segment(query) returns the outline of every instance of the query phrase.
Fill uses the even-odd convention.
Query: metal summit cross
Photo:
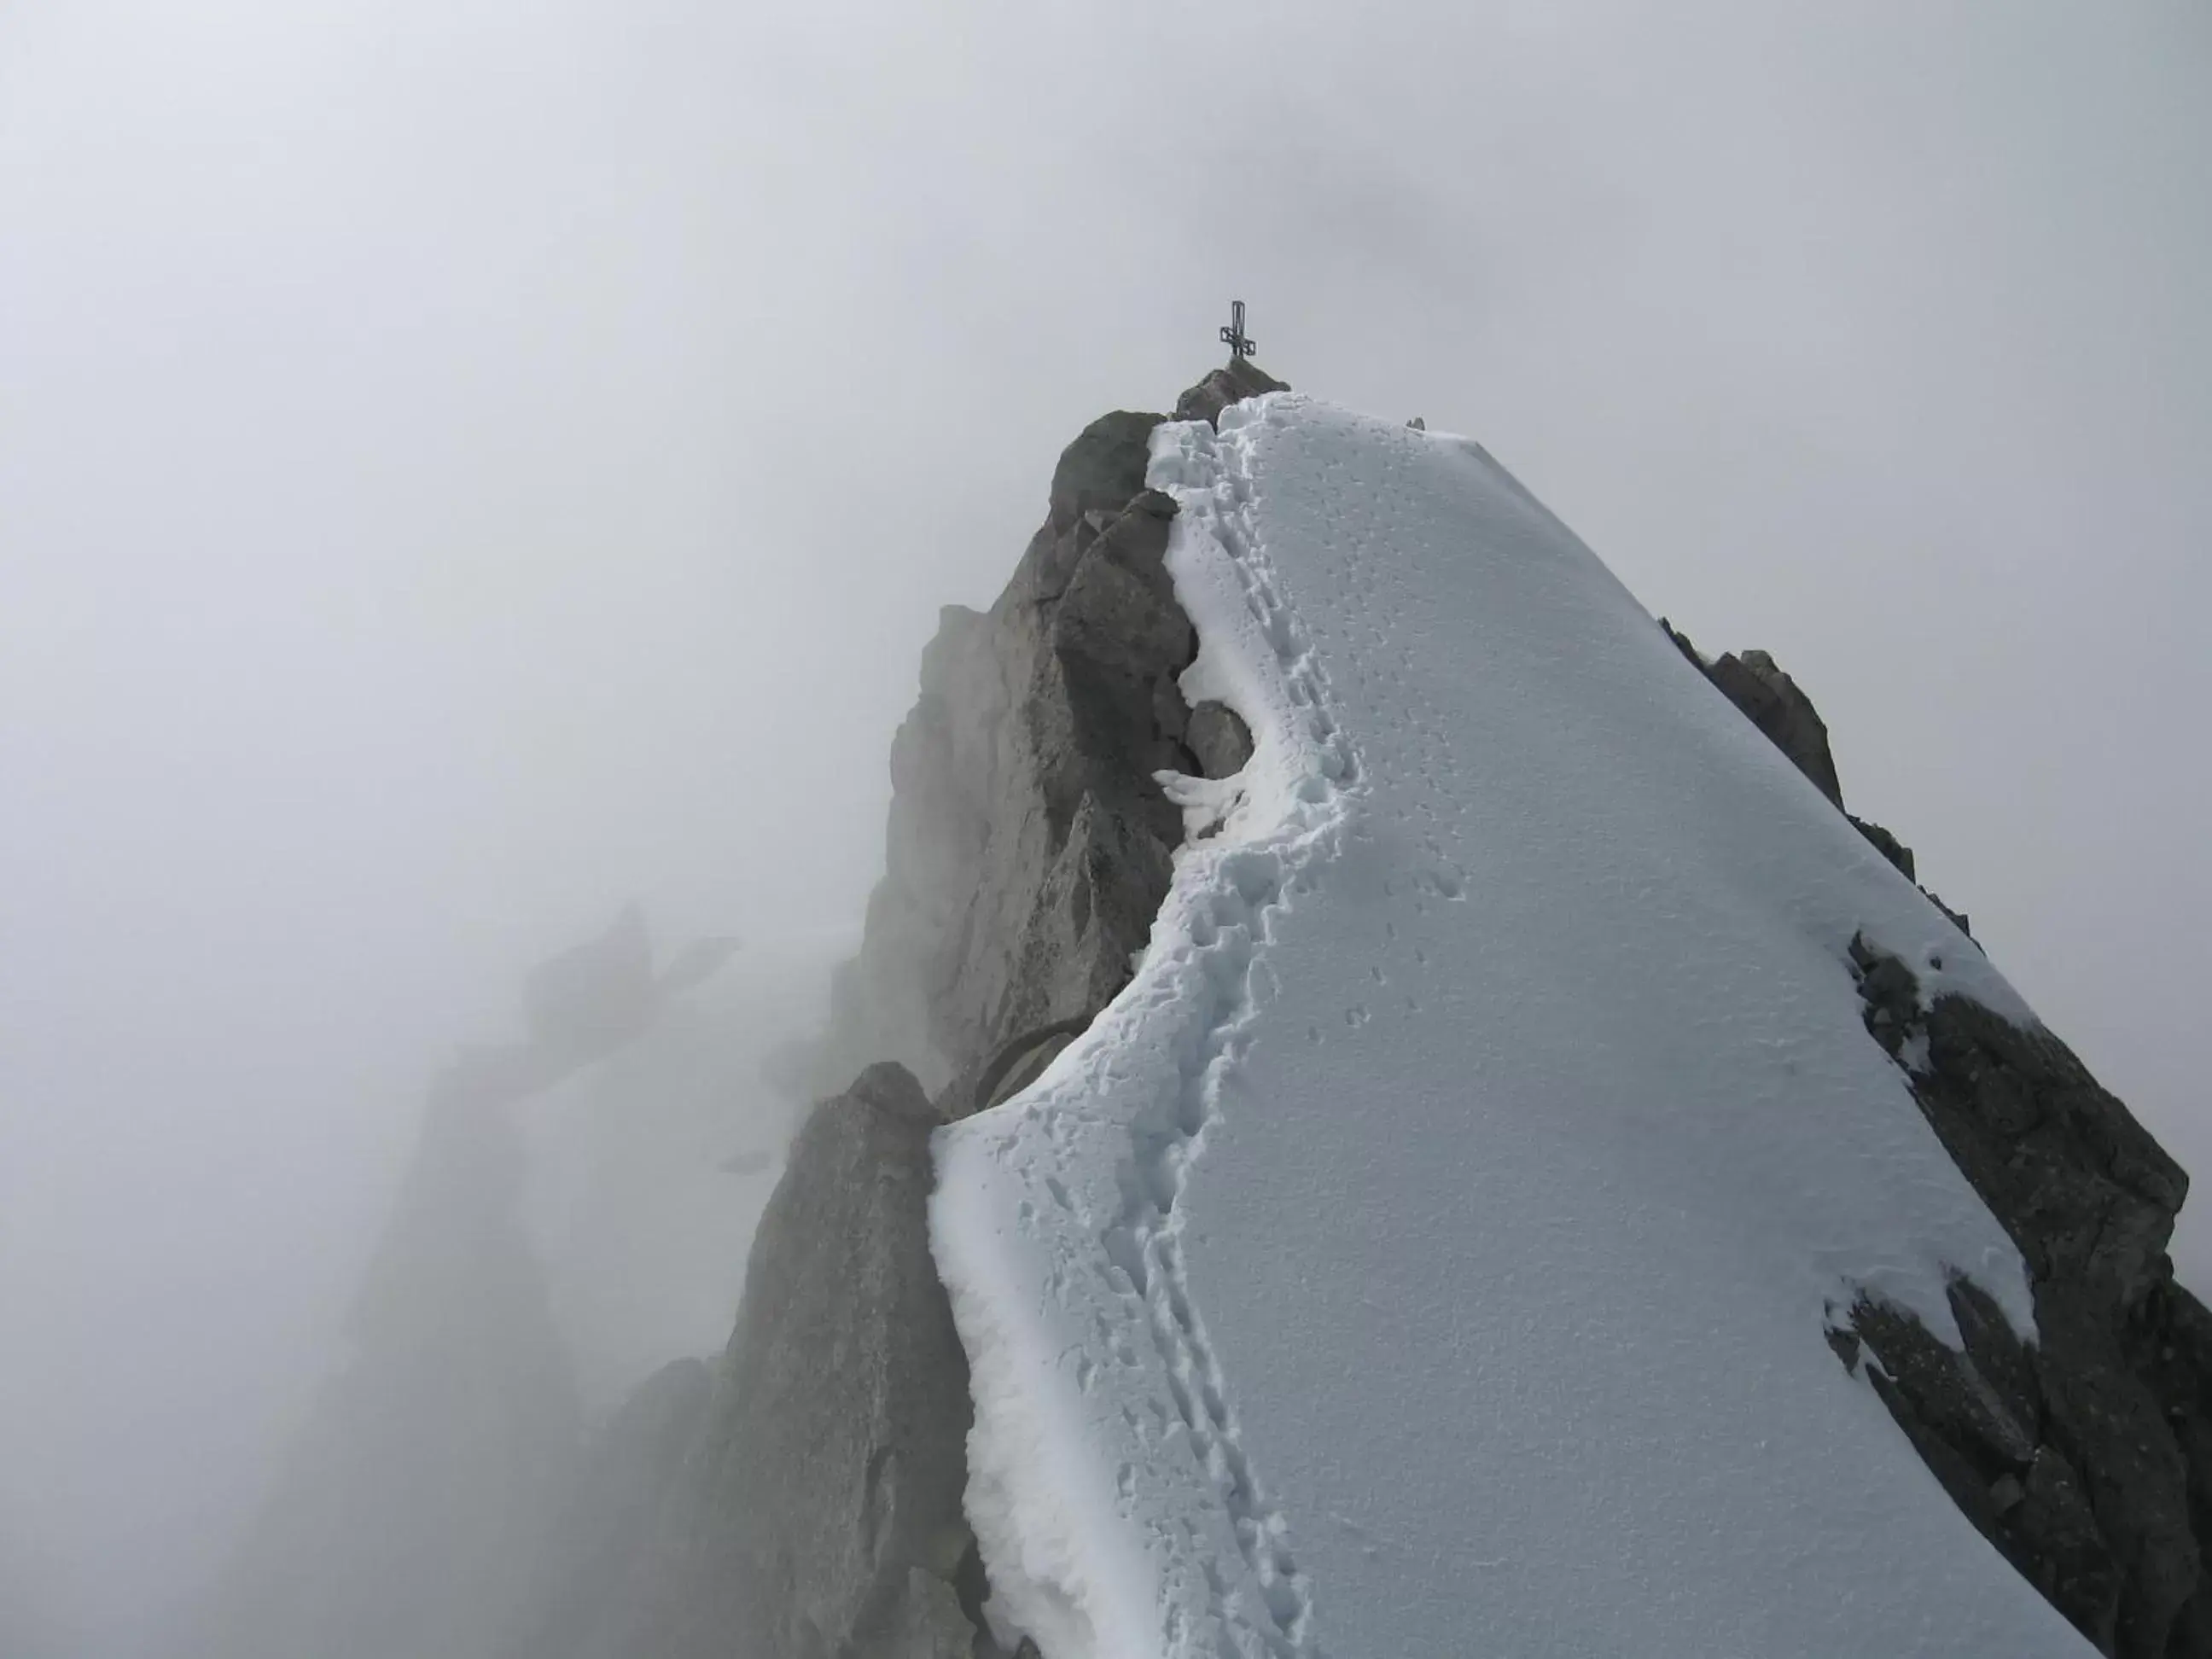
[[[1256,354],[1256,343],[1244,333],[1245,306],[1242,300],[1232,301],[1232,315],[1231,323],[1219,330],[1219,338],[1230,346],[1232,363]]]

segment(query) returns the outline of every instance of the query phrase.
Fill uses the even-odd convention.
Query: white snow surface
[[[1134,981],[1033,1088],[940,1133],[932,1235],[975,1379],[969,1502],[1004,1627],[1035,1635],[1048,1659],[1362,1659],[2085,1654],[2091,1650],[1959,1515],[1864,1382],[1837,1363],[1823,1325],[1864,1285],[1951,1335],[1945,1277],[1968,1273],[2033,1330],[2022,1264],[1864,1030],[1845,950],[1855,931],[2015,1019],[2033,1018],[1994,970],[1688,663],[1602,564],[1478,446],[1279,393],[1156,433],[1150,482],[1179,501],[1168,562],[1202,644],[1185,693],[1228,701],[1253,726],[1257,752],[1235,781],[1166,780],[1194,830]]]

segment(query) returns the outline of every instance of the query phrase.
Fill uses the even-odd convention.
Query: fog
[[[1214,360],[1230,296],[1245,298],[1264,367],[1323,397],[1476,435],[1701,647],[1771,649],[1825,713],[1851,805],[1897,831],[2046,1018],[2186,1163],[2212,1166],[2199,1002],[2212,978],[2204,737],[2212,440],[2212,21],[2197,4],[1554,5],[708,6],[683,0],[73,1],[0,12],[0,1651],[158,1655],[340,1352],[345,1310],[416,1130],[428,1080],[459,1045],[510,1036],[525,969],[638,899],[667,939],[733,933],[747,947],[711,1006],[750,1007],[762,1046],[781,1027],[744,988],[812,985],[878,871],[889,744],[939,604],[988,602],[1036,522],[1057,449],[1108,407],[1161,408]],[[2212,1285],[2212,1226],[2184,1223],[2183,1275]]]

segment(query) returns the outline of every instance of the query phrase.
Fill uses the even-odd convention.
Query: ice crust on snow
[[[1164,780],[1193,830],[1135,980],[1031,1087],[939,1134],[932,1240],[974,1375],[969,1504],[1001,1617],[1056,1659],[1590,1655],[2082,1654],[2087,1645],[1971,1528],[1870,1395],[1823,1343],[1823,1320],[1863,1288],[1951,1334],[1946,1278],[1968,1273],[2032,1333],[2023,1267],[1863,1028],[1845,950],[1855,931],[1914,966],[1926,985],[2031,1018],[2002,979],[1690,665],[1603,565],[1478,446],[1279,393],[1155,432],[1149,483],[1178,501],[1168,565],[1201,641],[1184,693],[1227,702],[1252,728],[1255,755],[1233,780]]]

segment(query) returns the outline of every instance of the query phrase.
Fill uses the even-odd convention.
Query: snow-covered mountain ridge
[[[1976,1006],[1999,1029],[2033,1018],[1952,923],[1705,686],[1604,568],[1476,446],[1279,396],[1157,433],[1150,482],[1178,501],[1168,564],[1202,642],[1185,690],[1236,707],[1258,738],[1252,763],[1225,783],[1171,784],[1194,834],[1135,981],[1030,1092],[945,1138],[935,1238],[978,1377],[970,1510],[1011,1619],[1071,1654],[1443,1652],[1479,1631],[1502,1652],[2071,1651],[2077,1640],[1967,1528],[1881,1412],[1819,1345],[1859,1304],[1877,1352],[1910,1328],[1957,1347],[1956,1299],[2028,1355],[2036,1321],[2021,1257],[1915,1104],[1907,1074],[1868,1035],[1857,981],[1911,973],[1925,1006]],[[2063,1455],[2014,1422],[2014,1481]],[[2133,1605],[2154,1652],[2175,1609]]]
[[[894,750],[885,873],[802,1071],[817,1097],[758,1227],[726,1351],[670,1364],[579,1445],[511,1448],[575,1471],[514,1538],[544,1534],[524,1607],[496,1639],[456,1626],[443,1649],[468,1659],[983,1659],[1204,1655],[2212,1654],[2201,1543],[2212,1534],[2212,1324],[2164,1256],[2183,1175],[2013,993],[1886,830],[1847,817],[1820,716],[1761,653],[1708,659],[1648,612],[1477,443],[1337,410],[1237,363],[1159,414],[1103,416],[1062,453],[1044,522],[989,612],[948,608]],[[504,1182],[451,1187],[507,1259],[525,1229]],[[453,1331],[438,1364],[483,1376],[496,1322]],[[433,1636],[410,1610],[392,1643],[332,1659],[416,1659]],[[484,1529],[474,1511],[425,1519],[423,1538]]]
[[[2038,1583],[2046,1595],[2108,1651],[2202,1651],[2194,1596],[2199,1561],[2191,1519],[2189,1452],[2200,1419],[2203,1318],[2162,1258],[2166,1230],[2184,1188],[2179,1171],[2032,1016],[1937,906],[1921,897],[1884,862],[1909,872],[1911,856],[1882,830],[1845,820],[1832,766],[1808,765],[1802,748],[1792,754],[1816,788],[1777,765],[1778,757],[1696,682],[1675,672],[1686,655],[1757,720],[1762,711],[1753,696],[1730,686],[1763,679],[1777,698],[1798,696],[1773,665],[1757,657],[1707,664],[1686,647],[1670,658],[1664,633],[1605,576],[1595,560],[1478,448],[1378,423],[1366,423],[1371,442],[1392,453],[1359,506],[1369,520],[1326,537],[1313,568],[1323,574],[1303,605],[1278,596],[1262,599],[1261,634],[1312,629],[1339,641],[1339,660],[1358,666],[1395,649],[1407,674],[1437,642],[1460,646],[1431,666],[1455,688],[1477,672],[1488,699],[1455,722],[1428,710],[1427,754],[1412,757],[1404,770],[1424,780],[1426,848],[1402,839],[1376,861],[1413,884],[1442,830],[1491,865],[1487,882],[1463,854],[1440,879],[1460,891],[1455,905],[1486,899],[1520,948],[1496,954],[1511,970],[1495,989],[1512,1016],[1510,1035],[1488,1038],[1491,1048],[1538,1048],[1526,1023],[1532,1006],[1589,976],[1574,962],[1531,980],[1528,945],[1555,935],[1563,909],[1579,908],[1589,921],[1585,959],[1636,956],[1632,944],[1653,903],[1665,907],[1632,973],[1615,976],[1606,1007],[1658,1026],[1674,987],[1694,986],[1696,995],[1674,995],[1677,1023],[1694,1029],[1749,1024],[1747,1009],[1772,994],[1771,972],[1751,969],[1744,951],[1715,951],[1711,938],[1747,908],[1802,947],[1810,944],[1817,958],[1806,971],[1826,981],[1825,1012],[1786,1002],[1758,1041],[1784,1052],[1832,1044],[1850,1084],[1802,1070],[1778,1091],[1771,1085],[1723,1091],[1718,1110],[1655,1111],[1647,1102],[1635,1116],[1634,1128],[1664,1158],[1693,1162],[1717,1151],[1740,1156],[1743,1129],[1763,1123],[1760,1110],[1790,1111],[1841,1140],[1816,1155],[1801,1143],[1809,1174],[1766,1188],[1769,1166],[1742,1182],[1795,1226],[1812,1210],[1834,1219],[1832,1237],[1817,1240],[1813,1254],[1831,1281],[1816,1316],[1798,1332],[1793,1364],[1821,1323],[1858,1375],[1869,1379],[1967,1516]],[[1021,1130],[995,1122],[956,1131],[944,1156],[947,1185],[938,1200],[940,1257],[961,1291],[963,1241],[992,1226],[1018,1232],[1022,1213],[1054,1215],[1063,1210],[1053,1187],[1073,1195],[1078,1184],[1054,1161],[1101,1115],[1102,1076],[1121,1084],[1146,1054],[1142,1039],[1095,1030],[1062,1058],[1040,1091],[1001,1115],[1042,1123]],[[1065,1458],[1070,1414],[1081,1417],[1086,1400],[1060,1398],[1057,1428],[1046,1426],[1066,1382],[1032,1379],[1033,1387],[978,1383],[988,1403],[1011,1392],[1014,1477],[1042,1487],[1036,1506],[992,1487],[988,1468],[977,1470],[981,1513],[1011,1516],[999,1553],[1022,1547],[1048,1558],[1059,1551],[1030,1621],[1051,1621],[1055,1601],[1109,1600],[1067,1538],[1041,1543],[1037,1534],[1086,1523],[1063,1512],[1074,1500],[1040,1476],[1042,1446]],[[1194,1336],[1155,1309],[1146,1319],[1173,1384],[1155,1381],[1139,1414],[1180,1392],[1227,1395],[1218,1403],[1224,1419],[1249,1408],[1239,1403],[1233,1368],[1220,1364],[1207,1334],[1215,1318],[1296,1324],[1304,1310],[1297,1299],[1253,1294],[1273,1268],[1303,1276],[1333,1258],[1292,1234],[1248,1249],[1224,1297],[1230,1312],[1211,1316],[1179,1281],[1167,1298],[1194,1300]],[[1230,1559],[1250,1581],[1224,1595],[1212,1589],[1183,1609],[1185,1620],[1249,1615],[1255,1641],[1330,1644],[1326,1576],[1310,1572],[1307,1546],[1285,1549],[1279,1571],[1267,1555],[1241,1546],[1233,1558],[1215,1547],[1182,1560],[1167,1552],[1127,1606],[1166,1611],[1163,1582]],[[967,1253],[978,1284],[999,1275],[997,1301],[1026,1309],[1051,1305],[1066,1283],[1085,1285],[1079,1268],[1097,1253],[1129,1249],[1126,1229],[1108,1195],[1068,1206],[1085,1216],[1067,1238],[1037,1246],[1042,1267],[1011,1285],[1003,1243],[985,1242]],[[1940,1604],[1945,1618],[1972,1620],[1956,1583],[1962,1573],[1981,1571],[1979,1546],[1948,1559],[1935,1545],[1901,1550],[1898,1565],[1878,1572],[1899,1630]],[[1458,523],[1402,523],[1412,471],[1456,456],[1489,474]],[[1576,563],[1590,587],[1583,600],[1557,604],[1535,617],[1488,605],[1528,597],[1527,573],[1546,559],[1514,564],[1485,540],[1539,545],[1553,564]],[[1481,571],[1483,586],[1455,613],[1439,592],[1419,587],[1401,596],[1400,609],[1379,618],[1357,599],[1359,586],[1407,580],[1409,565],[1433,576],[1455,555]],[[1030,1330],[1033,1363],[1087,1372],[1093,1393],[1101,1355],[1073,1339],[1078,1305],[1096,1319],[1116,1297],[1137,1297],[1139,1274],[1105,1289],[1097,1307],[1063,1299],[1044,1322],[1073,1322],[1047,1342]],[[999,1149],[1022,1172],[1001,1178],[1006,1201],[995,1214],[974,1188],[963,1188],[963,1150],[982,1137],[1061,1141],[1050,1158]],[[1292,429],[1276,441],[1285,489],[1354,464]],[[1212,1511],[1225,1519],[1224,1538],[1244,1522],[1297,1537],[1294,1504],[1239,1516],[1244,1479],[1217,1478]],[[1449,1015],[1431,1006],[1409,1030],[1457,1020],[1462,1067],[1482,1058],[1485,1007],[1454,985]],[[1885,1639],[1874,1622],[1802,1627],[1790,1637],[1762,1634],[1750,1646],[1759,1651],[1821,1651],[1825,1642]],[[1893,1516],[1876,1526],[1861,1515],[1815,1548],[1796,1542],[1799,1559],[1826,1558],[1831,1569],[1858,1535],[1911,1528]],[[1803,1611],[1781,1578],[1753,1589],[1745,1614],[1804,1625]],[[1581,1062],[1609,1047],[1601,1024],[1542,1034],[1554,1058]],[[1247,575],[1265,538],[1249,522],[1249,501],[1236,507],[1224,544],[1234,548],[1228,563]],[[1347,1000],[1332,1016],[1356,1022],[1332,1045],[1309,1042],[1310,1050],[1352,1043],[1377,1022],[1384,994]],[[1833,1097],[1883,1098],[1884,1112],[1851,1129],[1816,1103]],[[1140,1005],[1187,1007],[1195,993],[1145,994],[1142,979],[1108,1012],[1125,1024]],[[970,1350],[990,1364],[1016,1337],[972,1310],[963,1314],[985,1332]],[[1142,1460],[1096,1445],[1079,1461],[1122,1483]],[[1626,1324],[1613,1331],[1623,1372],[1648,1376],[1650,1341],[1627,1339]],[[1558,1268],[1541,1251],[1519,1257],[1499,1281],[1540,1281]],[[1246,1117],[1261,1118],[1289,1090],[1241,1083]],[[1218,664],[1183,680],[1191,701],[1228,696]],[[1277,941],[1258,927],[1259,979],[1279,990]],[[1603,1139],[1563,1140],[1553,1150],[1586,1160],[1620,1156]],[[1194,605],[1190,584],[1202,580],[1195,568],[1176,567],[1178,595],[1209,636],[1203,600]],[[1500,787],[1498,763],[1512,740],[1523,769],[1516,799]],[[1723,879],[1702,894],[1680,881],[1686,858],[1717,870]],[[1192,1440],[1223,1436],[1203,1403],[1188,1415],[1176,1405]],[[2010,1334],[2032,1328],[2027,1304],[2046,1328],[2057,1322],[2064,1338],[2023,1346]],[[1124,1494],[1097,1507],[1151,1528],[1163,1524]],[[1651,823],[1652,791],[1673,805],[1679,828],[1670,838]],[[1325,1218],[1338,1212],[1325,1177],[1310,1182],[1311,1214]],[[1527,1294],[1521,1310],[1535,1320],[1541,1308],[1557,1314],[1556,1285]],[[1936,1625],[1917,1638],[1973,1647],[1985,1639]],[[1899,1587],[1931,1573],[1939,1584],[1917,1611]],[[1312,1153],[1320,1143],[1317,1126],[1301,1120],[1284,1138]],[[1556,1620],[1559,1595],[1523,1589],[1522,1602]],[[1200,818],[1217,789],[1178,786]],[[1639,829],[1607,838],[1595,833],[1608,812]],[[1340,520],[1352,508],[1323,498],[1310,515]],[[1126,1185],[1126,1170],[1102,1156],[1093,1175]],[[1386,1184],[1369,1195],[1376,1206],[1403,1200],[1405,1189]],[[1194,497],[1178,494],[1176,536],[1187,531]],[[1357,1076],[1338,1079],[1343,1099],[1376,1086]],[[1895,1160],[1868,1144],[1869,1134],[1896,1134]],[[1864,1238],[1918,1239],[1905,1249],[1866,1249]],[[1314,1071],[1315,1052],[1301,1054],[1291,1069],[1303,1085]],[[1387,715],[1405,715],[1388,685],[1375,698]],[[1472,1282],[1494,1258],[1471,1253],[1463,1264]],[[1431,1398],[1425,1407],[1446,1416],[1473,1403]],[[1268,1040],[1264,1016],[1242,1041],[1258,1048]],[[1062,1641],[1103,1640],[1079,1620]],[[2024,1279],[2007,1233],[2025,1249],[2033,1288]],[[1216,628],[1234,630],[1235,606],[1212,612]],[[1779,741],[1790,742],[1792,722],[1761,722]],[[1771,1376],[1742,1412],[1772,1400]],[[1157,1181],[1163,1165],[1139,1154],[1134,1164]],[[1603,1413],[1574,1425],[1575,1433],[1601,1431]],[[1612,1485],[1611,1508],[1621,1508],[1633,1490]],[[1543,1650],[1524,1632],[1507,1650]],[[1288,1610],[1280,1620],[1253,1612],[1274,1601]],[[1925,1474],[1899,1489],[1927,1498]],[[1606,1334],[1602,1321],[1571,1334],[1579,1340]],[[1768,1375],[1765,1358],[1746,1358],[1750,1374]],[[1181,1222],[1164,1231],[1175,1236],[1168,1254],[1180,1255]],[[1019,1580],[1018,1559],[1002,1564],[1000,1576]],[[1227,697],[1249,718],[1253,695]],[[1911,1006],[1899,1003],[1897,988],[1910,977]],[[1249,494],[1259,487],[1249,477],[1224,485]],[[1738,1240],[1755,1252],[1768,1242],[1763,1234]],[[1625,667],[1622,640],[1642,641]],[[1393,1061],[1403,1058],[1402,1042],[1381,1046]],[[1654,1531],[1680,1528],[1674,1509]],[[1244,432],[1245,411],[1228,416],[1231,430]],[[1684,1599],[1684,1584],[1664,1589],[1670,1604]],[[1267,658],[1256,649],[1245,654],[1248,671]],[[1709,1054],[1691,1056],[1692,1070],[1711,1066]],[[1784,1534],[1786,1516],[1769,1513],[1767,1521]],[[1884,1048],[1909,1063],[1879,1065]],[[1894,1429],[1881,1425],[1891,1452],[1899,1449]],[[1535,1175],[1559,1179],[1558,1169],[1533,1165]],[[1472,1551],[1482,1559],[1507,1559],[1506,1553]],[[1555,1356],[1567,1371],[1588,1361]],[[1480,1224],[1460,1224],[1472,1237],[1484,1237]],[[1495,1431],[1510,1452],[1510,1425]],[[1838,1592],[1845,1602],[1866,1599],[1857,1591]],[[1571,1529],[1588,1548],[1588,1524]],[[1155,487],[1174,479],[1154,467]],[[994,1448],[988,1424],[979,1448]]]

